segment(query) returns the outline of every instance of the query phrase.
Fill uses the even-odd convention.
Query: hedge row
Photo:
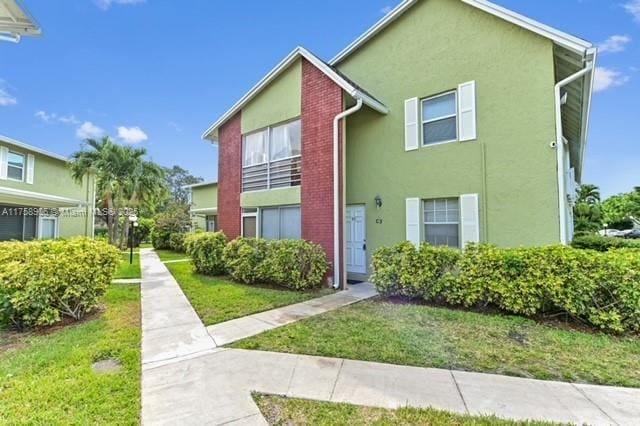
[[[120,259],[120,251],[104,242],[83,238],[76,238],[68,240],[60,240],[25,242],[0,242],[0,319],[0,323],[8,324],[21,329],[30,327],[50,325],[59,321],[64,317],[70,317],[77,320],[98,307],[101,298],[107,290]]]
[[[576,236],[572,242],[573,247],[581,249],[589,249],[603,252],[615,249],[627,248],[632,249],[640,249],[640,241],[636,240],[630,240],[613,237],[606,237],[598,235],[586,235],[584,236]]]
[[[501,249],[487,245],[470,245],[462,252],[447,248],[432,247],[425,244],[418,248],[409,243],[402,243],[395,246],[380,248],[373,256],[374,273],[371,278],[380,293],[387,295],[400,295],[467,307],[493,305],[507,312],[529,316],[541,314],[562,313],[594,327],[613,332],[640,332],[640,251],[627,249],[603,252],[559,246],[511,249]]]
[[[320,246],[301,240],[277,240],[269,241],[251,238],[238,238],[230,242],[220,231],[216,233],[195,233],[187,236],[185,243],[187,253],[192,259],[196,272],[211,275],[220,275],[227,273],[236,280],[247,284],[264,283],[276,285],[296,290],[304,290],[320,286],[329,268],[325,253]]]
[[[186,234],[182,232],[175,232],[163,230],[158,230],[154,229],[151,233],[151,237],[152,245],[155,249],[168,249],[173,250],[179,252],[185,252],[184,242]]]

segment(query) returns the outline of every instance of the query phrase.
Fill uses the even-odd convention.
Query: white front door
[[[347,272],[363,274],[367,273],[366,238],[365,206],[347,206],[346,213],[346,256]]]

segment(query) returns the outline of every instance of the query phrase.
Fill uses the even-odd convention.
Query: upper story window
[[[423,207],[424,213],[425,237],[425,241],[434,246],[447,246],[456,248],[460,246],[459,230],[460,224],[460,216],[459,201],[456,197],[446,199],[437,199],[425,200]]]
[[[423,131],[422,135],[423,139],[423,145],[427,145],[457,141],[458,137],[457,130],[458,126],[457,107],[457,93],[455,91],[422,100],[422,121]]]
[[[300,185],[301,179],[301,123],[299,119],[282,125],[272,127],[243,136],[243,191],[251,191],[294,186]]]
[[[9,150],[8,156],[7,173],[7,177],[12,180],[22,181],[24,180],[25,164],[25,156],[22,154],[10,151]]]

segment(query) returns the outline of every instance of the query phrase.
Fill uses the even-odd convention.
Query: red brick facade
[[[307,60],[303,59],[302,70],[302,175],[301,193],[302,238],[317,243],[323,247],[330,262],[334,260],[333,215],[333,120],[343,109],[342,89]],[[341,218],[345,214],[341,211]],[[344,258],[341,263],[344,265]]]
[[[242,146],[241,123],[241,114],[240,112],[219,128],[218,201],[218,217],[219,227],[230,240],[239,236],[241,232],[241,216],[240,199],[242,172]]]

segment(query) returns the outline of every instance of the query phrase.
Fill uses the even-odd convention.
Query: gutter
[[[333,214],[334,230],[334,279],[333,288],[337,289],[341,287],[341,256],[340,231],[340,203],[339,190],[340,186],[339,177],[339,145],[340,127],[339,129],[340,120],[360,110],[363,105],[363,99],[358,96],[356,105],[353,107],[336,115],[333,121],[333,162],[334,210]],[[342,285],[343,290],[346,287]]]
[[[559,201],[560,239],[561,244],[565,245],[569,242],[566,233],[566,223],[567,217],[566,212],[567,202],[565,194],[566,188],[564,168],[564,159],[565,145],[562,124],[562,99],[561,89],[589,73],[593,73],[594,67],[594,62],[592,58],[587,64],[585,68],[566,78],[555,85],[555,104],[556,126],[556,138],[557,168],[558,193]]]

